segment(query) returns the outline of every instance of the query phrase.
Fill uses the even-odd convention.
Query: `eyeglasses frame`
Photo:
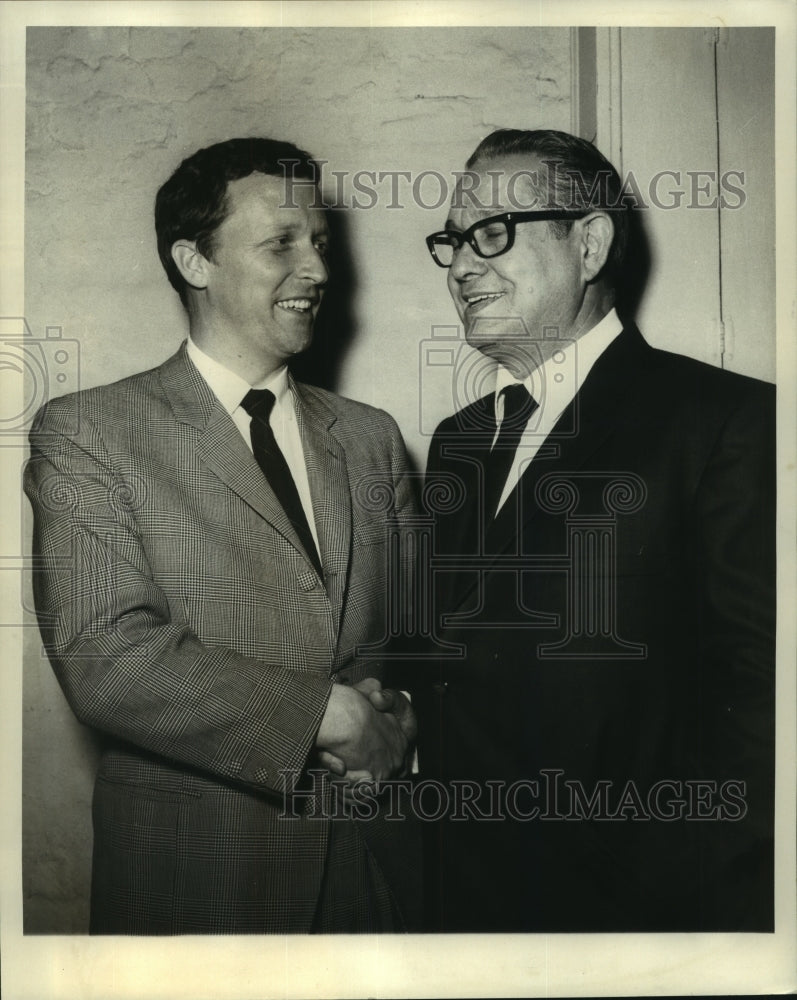
[[[491,259],[503,255],[513,248],[515,237],[515,228],[518,223],[535,221],[572,220],[583,218],[595,209],[578,210],[552,209],[550,210],[522,211],[507,212],[480,220],[461,233],[451,230],[438,231],[426,237],[426,244],[435,263],[446,270],[454,263],[446,264],[441,262],[437,255],[434,241],[440,236],[453,237],[459,241],[459,245],[452,248],[455,254],[465,243],[469,244],[476,255],[483,259]],[[505,223],[507,230],[507,245],[495,254],[485,254],[477,246],[473,238],[474,233],[481,228],[497,222]]]

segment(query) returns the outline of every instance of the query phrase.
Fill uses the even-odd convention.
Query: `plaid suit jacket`
[[[329,827],[321,806],[329,788],[319,780],[308,784],[307,765],[333,682],[380,674],[377,666],[356,660],[357,645],[382,640],[386,630],[387,527],[414,513],[404,447],[396,425],[386,413],[309,386],[293,383],[325,578],[322,584],[238,430],[182,349],[162,366],[116,383],[53,400],[40,411],[34,424],[24,486],[34,509],[35,595],[44,644],[76,717],[111,737],[95,786],[92,927],[139,933],[209,932],[303,932],[310,928],[324,870]],[[396,500],[389,508],[372,501],[386,483]],[[285,793],[297,795],[293,806],[285,817]]]

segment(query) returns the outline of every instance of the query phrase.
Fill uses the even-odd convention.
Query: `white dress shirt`
[[[252,450],[250,428],[252,419],[240,404],[250,388],[268,389],[274,394],[276,401],[269,420],[275,439],[285,458],[294,481],[316,548],[320,552],[303,449],[296,416],[294,396],[288,382],[287,367],[283,366],[264,380],[252,386],[245,380],[202,351],[189,336],[187,344],[188,356],[239,430],[248,448]]]
[[[613,308],[598,324],[576,340],[569,342],[530,374],[522,383],[538,404],[521,436],[497,509],[500,509],[566,408],[575,397],[595,362],[622,330],[622,324]],[[503,388],[520,381],[503,366],[498,366],[495,395],[497,429],[494,443],[497,438],[503,416],[504,400],[500,393]]]

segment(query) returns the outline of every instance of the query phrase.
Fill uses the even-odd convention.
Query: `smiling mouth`
[[[311,312],[314,305],[314,301],[308,298],[292,298],[294,299],[281,300],[276,302],[276,306],[286,311],[296,312],[305,314]]]
[[[503,292],[499,293],[486,293],[471,295],[464,297],[467,309],[473,309],[493,301],[503,296]]]

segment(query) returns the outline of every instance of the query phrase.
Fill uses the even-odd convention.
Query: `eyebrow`
[[[446,220],[444,227],[445,231],[458,232],[464,232],[476,225],[483,222],[486,222],[500,215],[507,214],[505,211],[499,212],[492,211],[490,214],[486,214],[483,218],[478,218],[469,226],[461,228],[456,225],[449,219]]]
[[[282,234],[295,232],[299,227],[297,223],[288,221],[284,222],[277,221],[267,228],[267,231]]]
[[[258,241],[258,245],[265,243],[273,239],[286,235],[291,235],[304,228],[304,226],[293,222],[277,223],[267,229],[268,234],[262,240]],[[316,238],[320,236],[328,237],[330,232],[329,227],[325,225],[317,229],[312,229],[310,234],[312,238]]]

